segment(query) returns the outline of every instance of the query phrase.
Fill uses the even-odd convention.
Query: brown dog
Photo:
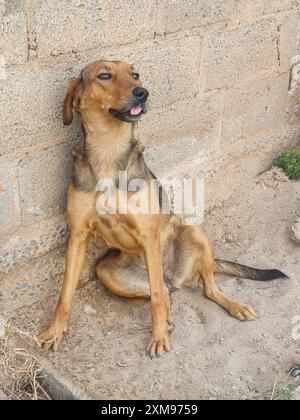
[[[172,214],[146,214],[140,215],[130,214],[99,214],[96,209],[96,203],[100,193],[96,191],[96,185],[99,180],[109,178],[117,182],[119,171],[127,171],[128,179],[140,178],[150,183],[154,176],[145,163],[140,143],[133,138],[133,124],[137,122],[145,111],[148,91],[143,88],[138,74],[130,65],[119,62],[100,61],[86,66],[78,77],[70,80],[64,106],[64,123],[69,126],[73,119],[72,108],[76,110],[82,123],[84,138],[82,145],[74,150],[75,162],[72,182],[69,189],[67,211],[70,234],[66,259],[66,269],[63,287],[54,318],[49,328],[41,337],[45,351],[52,347],[57,351],[67,328],[73,298],[84,263],[86,251],[92,234],[97,234],[108,244],[109,250],[99,261],[96,269],[98,277],[110,291],[119,296],[151,298],[152,333],[148,348],[151,357],[171,350],[168,327],[172,322],[169,293],[165,281],[177,288],[189,283],[196,284],[203,282],[205,296],[222,306],[233,316],[242,321],[254,319],[255,314],[252,308],[229,298],[219,291],[214,280],[214,271],[236,276],[259,280],[269,280],[285,276],[282,272],[275,270],[258,270],[225,261],[215,260],[213,247],[200,227],[183,225],[178,217]],[[161,199],[157,196],[157,203]]]

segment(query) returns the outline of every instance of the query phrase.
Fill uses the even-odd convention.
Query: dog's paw
[[[58,351],[60,347],[60,345],[63,339],[66,329],[61,327],[54,324],[53,323],[46,331],[40,335],[39,340],[42,352],[48,352],[52,347],[54,351]]]
[[[147,351],[151,358],[157,357],[161,356],[164,352],[170,352],[171,348],[171,346],[169,338],[168,333],[167,333],[159,335],[160,334],[152,334],[148,347],[147,346]]]
[[[255,320],[256,316],[256,314],[252,307],[250,305],[244,304],[238,302],[234,302],[231,307],[229,313],[234,317],[241,321],[251,321]]]

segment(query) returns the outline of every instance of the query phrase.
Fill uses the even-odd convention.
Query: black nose
[[[149,95],[149,91],[148,93],[147,89],[140,87],[138,87],[133,90],[133,94],[136,98],[142,102],[145,102],[147,99]]]

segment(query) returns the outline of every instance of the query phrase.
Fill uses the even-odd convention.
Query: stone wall
[[[61,281],[67,232],[64,218],[66,193],[72,161],[70,151],[80,136],[78,126],[63,127],[61,113],[67,80],[78,73],[85,64],[100,58],[119,59],[133,63],[140,69],[144,83],[151,93],[151,109],[137,128],[139,138],[148,146],[147,161],[157,173],[197,176],[206,178],[206,206],[210,207],[238,192],[247,180],[268,167],[274,158],[284,149],[299,142],[300,126],[297,84],[299,58],[300,14],[300,1],[288,0],[113,0],[109,2],[102,0],[0,0],[0,187],[0,244],[0,309],[9,312],[20,306],[45,297]]]

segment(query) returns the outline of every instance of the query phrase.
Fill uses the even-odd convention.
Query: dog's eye
[[[97,77],[101,80],[108,80],[112,78],[112,74],[108,73],[102,73]]]
[[[138,80],[139,80],[139,76],[140,77],[138,73],[132,73],[132,75],[133,79]]]

